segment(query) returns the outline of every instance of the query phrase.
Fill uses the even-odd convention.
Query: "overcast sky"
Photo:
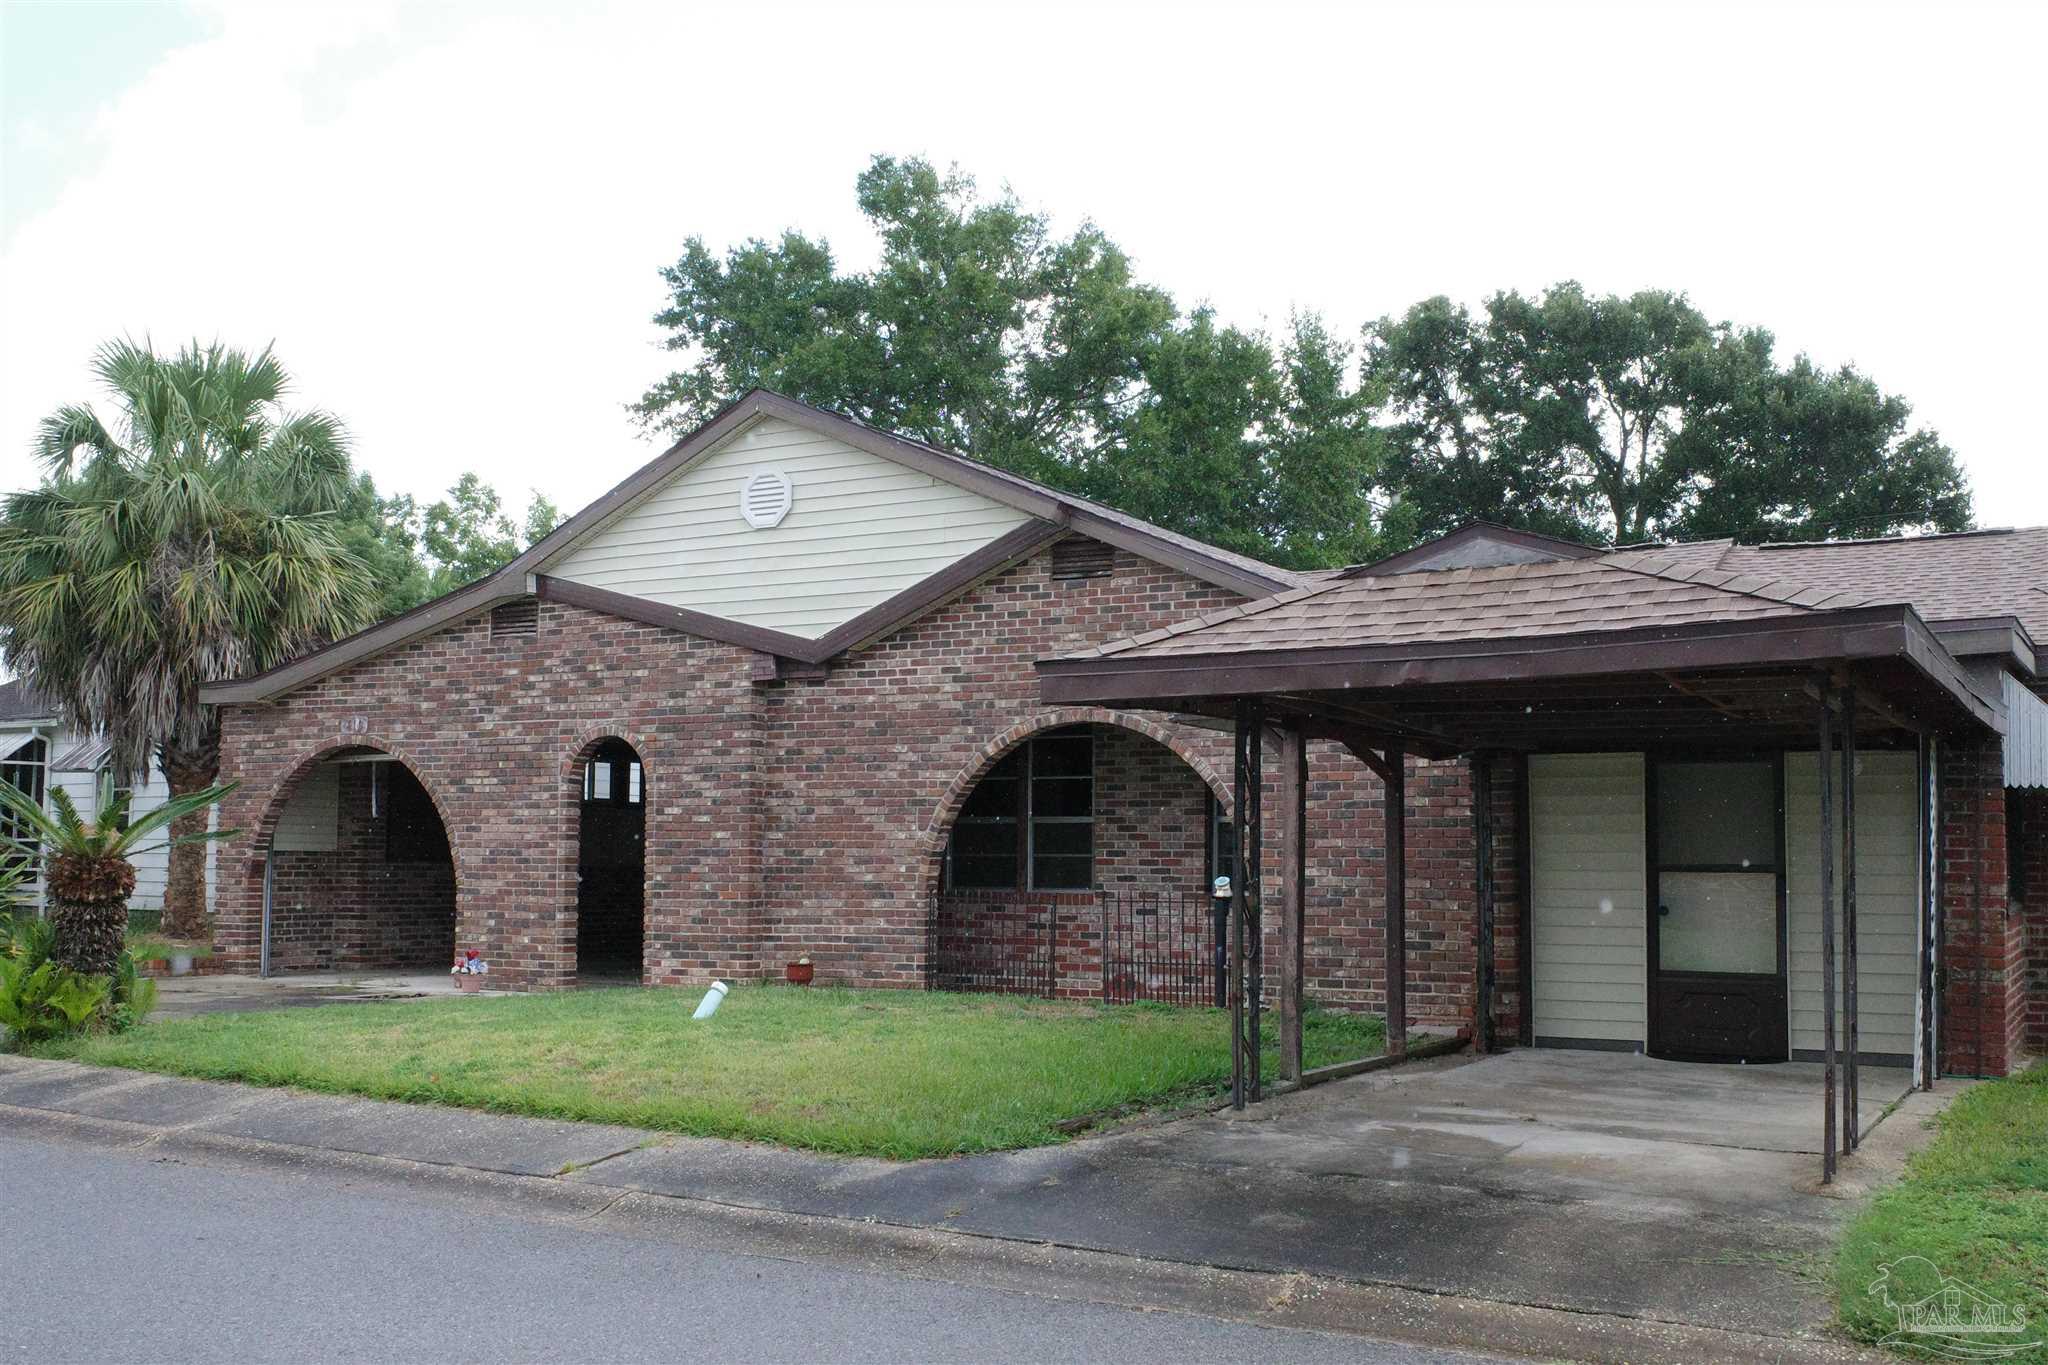
[[[384,489],[431,495],[474,468],[521,505],[534,487],[573,510],[652,455],[622,409],[669,366],[649,317],[663,301],[656,272],[693,232],[718,246],[797,225],[862,265],[873,251],[852,204],[853,180],[872,153],[919,154],[1013,189],[1065,228],[1091,216],[1135,256],[1142,276],[1243,325],[1278,324],[1293,307],[1320,309],[1341,332],[1437,292],[1467,301],[1574,277],[1596,291],[1683,288],[1708,315],[1772,328],[1783,351],[1861,367],[1955,446],[1975,485],[1980,524],[2048,523],[2048,447],[2037,415],[2048,299],[2043,173],[2048,124],[2042,7],[1455,4],[1126,8],[1018,3],[974,6],[563,5],[33,4],[1,0],[0,488],[34,482],[28,442],[41,415],[93,392],[87,365],[97,343],[120,334],[278,346],[305,403],[334,410],[354,429],[357,458]]]

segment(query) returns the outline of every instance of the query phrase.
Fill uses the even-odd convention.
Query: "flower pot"
[[[791,962],[785,966],[785,977],[789,983],[797,985],[809,985],[814,977],[814,964],[806,962]]]
[[[459,990],[463,993],[479,993],[482,989],[482,978],[480,974],[468,973],[456,974]]]

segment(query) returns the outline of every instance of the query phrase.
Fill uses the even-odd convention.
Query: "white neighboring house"
[[[99,814],[99,793],[109,771],[107,740],[71,729],[57,707],[18,679],[0,683],[0,778],[35,797],[48,809],[51,789],[62,787],[84,818],[91,819]],[[168,850],[158,849],[134,857],[138,880],[130,902],[131,909],[161,909],[168,868]],[[131,814],[153,809],[167,799],[168,786],[160,773],[152,771],[146,783],[134,789]],[[0,815],[0,832],[10,836],[15,832]],[[32,891],[37,904],[42,904],[42,886],[38,883]],[[127,789],[125,779],[116,777],[118,791]]]

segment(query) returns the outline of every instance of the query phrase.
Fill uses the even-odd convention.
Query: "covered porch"
[[[1235,816],[1242,874],[1233,888],[1232,974],[1237,1104],[1255,1102],[1266,1087],[1253,1040],[1271,989],[1280,1015],[1282,1082],[1299,1081],[1308,838],[1315,822],[1305,758],[1313,741],[1336,741],[1381,778],[1385,798],[1385,1001],[1392,1047],[1406,1035],[1408,757],[1465,760],[1471,786],[1475,1050],[1491,1052],[1508,1043],[1613,1051],[1709,1063],[1812,1065],[1812,1126],[1825,1180],[1861,1137],[1868,1106],[1942,1071],[1944,1012],[1937,976],[1946,929],[1940,830],[1978,777],[1980,750],[2004,728],[1998,689],[1971,674],[1912,609],[1758,582],[1693,582],[1648,562],[1557,560],[1420,571],[1371,568],[1039,667],[1046,701],[1159,709],[1229,727],[1235,738]],[[1518,887],[1511,980],[1496,959],[1496,886],[1508,872]],[[1519,997],[1515,1036],[1501,1036],[1494,1003],[1504,990]],[[1501,756],[1514,754],[1517,791],[1492,790]]]

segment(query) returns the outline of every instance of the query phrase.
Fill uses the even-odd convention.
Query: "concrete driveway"
[[[1851,1194],[1896,1165],[1947,1095],[1919,1095],[1885,1123],[1831,1191],[1819,1188],[1820,1079],[1818,1066],[1727,1067],[1680,1064],[1615,1053],[1522,1050],[1490,1058],[1431,1061],[1281,1097],[1235,1115],[1226,1110],[1038,1150],[907,1164],[847,1159],[682,1139],[622,1154],[571,1176],[573,1180],[780,1210],[921,1225],[1241,1269],[1288,1270],[1494,1300],[1792,1336],[1819,1335],[1832,1312],[1825,1266]],[[1864,1070],[1868,1123],[1905,1089],[1905,1073]]]

